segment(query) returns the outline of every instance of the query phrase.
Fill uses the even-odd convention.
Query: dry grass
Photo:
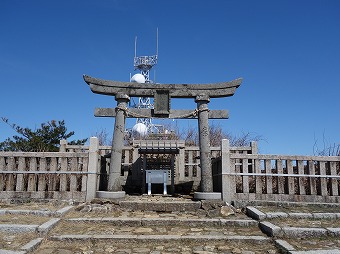
[[[230,227],[226,228],[222,227],[192,227],[170,226],[162,226],[154,227],[156,226],[142,227],[131,227],[122,225],[120,226],[115,226],[109,223],[88,222],[84,222],[62,221],[56,228],[52,230],[51,235],[76,234],[95,234],[102,235],[100,234],[117,235],[121,235],[125,234],[134,235],[158,235],[162,234],[179,235],[206,235],[210,234],[225,235],[263,235],[258,227]]]
[[[49,217],[32,215],[18,215],[6,214],[4,215],[0,215],[0,224],[23,224],[36,225],[40,225],[46,222],[51,219]]]
[[[16,250],[18,249],[29,242],[30,241],[38,237],[37,236],[37,235],[33,233],[19,233],[15,234],[9,233],[0,233],[0,249]]]
[[[52,201],[50,202],[28,202],[16,203],[4,202],[0,202],[0,209],[20,210],[40,210],[44,211],[44,210],[53,212],[58,210],[68,205],[68,204],[64,202]]]
[[[308,251],[306,250],[311,250],[324,249],[322,250],[329,249],[339,249],[340,247],[340,239],[337,237],[320,237],[316,238],[312,238],[314,239],[308,238],[304,239],[302,238],[298,238],[290,239],[286,240],[297,249],[299,250],[303,250]]]
[[[237,241],[213,241],[205,242],[186,241],[164,242],[160,241],[136,242],[129,240],[128,245],[126,241],[125,241],[95,240],[97,241],[77,242],[55,242],[47,241],[42,244],[39,249],[34,252],[37,254],[43,254],[48,253],[52,254],[61,253],[94,253],[98,254],[115,253],[150,253],[154,251],[158,253],[240,253],[243,251],[251,251],[256,254],[271,253],[279,253],[272,243],[264,244],[245,242],[241,244]]]

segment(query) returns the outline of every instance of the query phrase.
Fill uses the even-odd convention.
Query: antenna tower
[[[134,64],[134,68],[135,70],[139,70],[141,75],[143,75],[145,79],[145,83],[154,83],[150,78],[150,70],[157,64],[158,60],[158,29],[157,27],[156,44],[156,54],[151,56],[137,56],[137,37],[135,37],[135,49]],[[144,124],[147,128],[147,132],[150,133],[161,133],[165,130],[163,125],[156,125],[152,123],[152,119],[150,118],[137,118],[136,121],[136,126],[139,122],[140,123]],[[151,98],[147,97],[138,97],[138,103],[134,106],[137,108],[145,108],[152,109],[155,107],[154,106],[151,101]]]

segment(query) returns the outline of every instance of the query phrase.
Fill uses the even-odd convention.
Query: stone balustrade
[[[222,147],[211,147],[211,152],[214,192],[221,192],[224,201],[231,202],[246,203],[267,201],[280,202],[317,202],[327,203],[340,202],[340,156],[304,156],[270,155],[258,154],[256,143],[252,142],[249,147],[229,147],[229,140],[222,140]],[[15,152],[0,152],[0,199],[55,199],[85,201],[96,197],[96,191],[106,190],[110,158],[110,146],[99,146],[97,138],[91,138],[90,146],[78,146],[68,145],[66,141],[61,141],[60,152],[43,152],[39,153]],[[189,182],[191,190],[198,189],[201,178],[199,148],[194,146],[185,146],[181,144],[175,160],[175,171],[174,181],[176,186],[180,186]],[[132,144],[123,148],[122,163],[120,181],[122,185],[130,184],[132,186],[140,185],[143,178],[143,163],[136,144]]]

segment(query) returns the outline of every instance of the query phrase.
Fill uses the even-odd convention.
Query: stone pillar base
[[[124,198],[126,193],[124,192],[126,191],[117,191],[113,192],[109,191],[98,191],[97,190],[96,195],[97,198],[112,199]]]
[[[201,200],[221,200],[222,198],[222,196],[220,192],[195,192],[194,195],[194,199]]]

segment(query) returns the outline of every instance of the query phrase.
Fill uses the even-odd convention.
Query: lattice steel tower
[[[156,50],[156,54],[151,56],[137,56],[137,36],[135,39],[135,47],[134,66],[135,70],[139,70],[141,75],[143,75],[144,79],[145,80],[141,80],[137,75],[139,74],[134,75],[130,80],[141,83],[154,83],[150,78],[150,70],[157,64],[158,58],[158,30],[157,28]],[[141,123],[145,125],[148,133],[161,133],[165,130],[163,125],[157,125],[153,124],[151,118],[136,118],[136,124]],[[154,106],[151,101],[151,98],[147,97],[138,97],[138,103],[134,106],[137,108],[144,108],[153,109]]]

